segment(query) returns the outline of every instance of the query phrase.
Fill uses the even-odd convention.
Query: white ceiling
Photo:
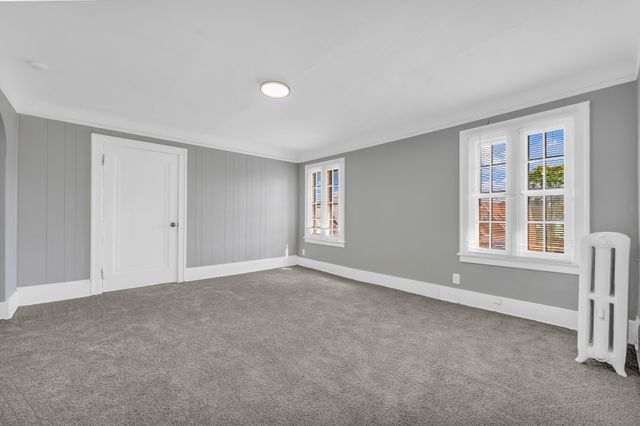
[[[300,161],[390,141],[589,90],[636,79],[638,66],[640,0],[542,0],[342,1],[260,0],[230,1],[133,1],[101,0],[90,2],[0,2],[0,86],[18,112],[295,161]],[[259,93],[259,82],[276,78],[291,85],[291,96],[283,100],[270,100]],[[29,66],[29,60],[47,64],[48,71],[38,71]]]

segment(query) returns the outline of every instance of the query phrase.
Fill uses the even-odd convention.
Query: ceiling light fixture
[[[264,81],[260,86],[260,90],[265,96],[276,99],[286,98],[290,93],[290,88],[285,84],[281,82],[277,81]]]

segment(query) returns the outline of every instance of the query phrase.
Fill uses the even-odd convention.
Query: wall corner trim
[[[79,281],[61,282],[22,287],[18,288],[6,302],[0,302],[0,319],[11,319],[18,308],[19,307],[85,297],[91,296],[91,285],[90,280],[81,280]]]
[[[640,338],[639,334],[640,330],[640,317],[636,316],[635,320],[629,320],[628,337],[628,342],[634,345],[636,349],[639,361],[640,359]]]
[[[0,320],[5,319],[11,319],[15,313],[19,306],[18,301],[18,293],[16,289],[4,302],[0,302]]]
[[[298,264],[298,257],[294,255],[280,257],[230,263],[206,266],[185,268],[184,281],[194,281],[213,278],[247,273],[283,267],[293,266]]]
[[[520,300],[497,296],[436,284],[351,268],[307,258],[299,257],[298,264],[305,267],[366,283],[377,285],[448,302],[454,303],[536,321],[575,330],[577,329],[578,313],[574,310]],[[635,322],[640,320],[629,320],[628,343],[636,343],[638,326]]]

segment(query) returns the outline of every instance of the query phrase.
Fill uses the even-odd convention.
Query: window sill
[[[487,255],[473,253],[459,254],[460,262],[471,263],[525,269],[559,273],[579,275],[579,266],[575,264],[563,262],[557,262],[540,259],[508,256],[492,255]]]
[[[313,238],[305,237],[305,243],[308,243],[324,245],[336,247],[344,247],[345,245],[345,241],[328,240]]]

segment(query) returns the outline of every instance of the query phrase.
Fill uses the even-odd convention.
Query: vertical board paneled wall
[[[89,275],[90,227],[90,142],[90,128],[32,117],[20,116],[19,123],[18,182],[18,286],[87,279]]]
[[[293,195],[296,191],[296,166],[290,163],[205,148],[189,146],[188,155],[189,159],[188,178],[188,217],[187,262],[188,267],[202,266],[284,256],[288,246],[289,254],[295,254],[295,236],[296,206]]]
[[[24,286],[89,279],[90,217],[91,133],[96,132],[156,143],[185,147],[188,151],[187,266],[193,267],[284,256],[287,248],[290,255],[296,254],[297,184],[296,179],[297,165],[290,163],[149,138],[123,134],[57,121],[21,115],[19,119],[18,186],[18,286]]]

